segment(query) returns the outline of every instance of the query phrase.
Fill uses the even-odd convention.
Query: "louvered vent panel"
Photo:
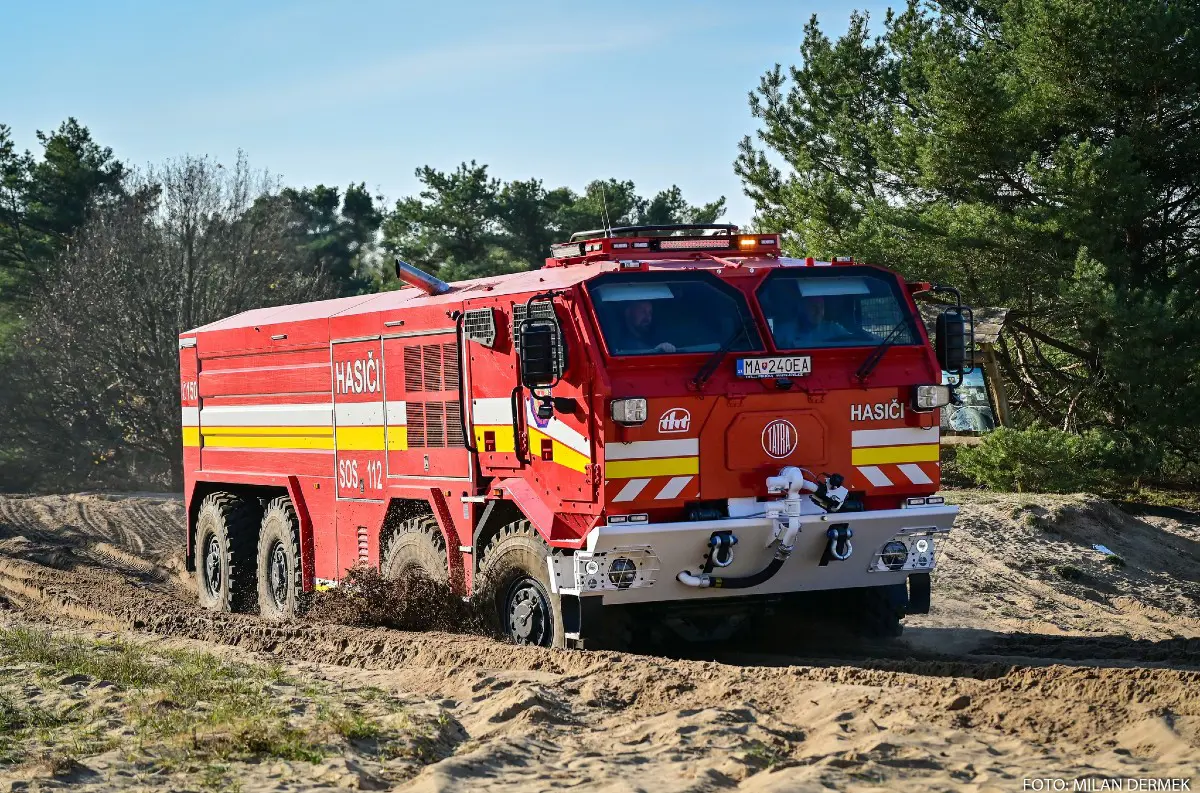
[[[407,406],[408,434],[408,446],[413,447],[423,447],[427,446],[425,423],[426,418],[425,403],[415,402],[409,402]]]
[[[493,308],[472,309],[465,312],[463,327],[464,336],[469,340],[491,347],[494,345],[497,335],[496,323]]]
[[[409,393],[419,392],[423,390],[422,365],[421,358],[421,348],[413,346],[404,348],[404,373],[405,391]]]
[[[514,346],[519,348],[519,329],[522,322],[525,318],[527,306],[523,303],[513,304],[513,318],[512,329]],[[553,307],[551,303],[544,301],[534,303],[534,317],[554,317],[555,315]]]
[[[426,446],[433,448],[444,448],[446,444],[445,416],[444,404],[440,402],[430,402],[425,404]]]
[[[443,390],[442,379],[442,359],[440,345],[425,345],[421,347],[426,391],[438,391]]]
[[[445,403],[445,414],[447,433],[448,447],[455,448],[465,448],[461,418],[461,404],[457,401],[449,401]]]
[[[456,343],[452,342],[448,342],[441,345],[443,361],[443,380],[444,390],[456,391],[459,387],[459,373],[457,349]]]
[[[520,326],[526,315],[526,304],[513,304],[513,316],[512,329],[514,350],[520,353],[519,334]],[[546,317],[551,318],[556,317],[552,303],[544,301],[534,303],[533,312],[535,317]],[[558,348],[559,361],[565,361],[565,352],[563,345],[562,333],[559,335]]]

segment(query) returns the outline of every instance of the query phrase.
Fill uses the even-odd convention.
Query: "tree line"
[[[253,169],[244,156],[229,164],[190,155],[143,170],[128,167],[74,118],[49,133],[38,132],[39,153],[17,151],[7,126],[0,131],[0,372],[0,490],[178,486],[180,475],[178,333],[251,308],[365,293],[398,286],[387,263],[396,254],[448,280],[540,267],[552,243],[576,230],[610,223],[714,221],[723,213],[723,200],[692,207],[675,186],[646,199],[629,180],[595,181],[579,194],[568,188],[547,188],[538,180],[502,182],[473,162],[446,173],[426,166],[416,171],[422,190],[389,206],[359,183],[345,187],[290,188],[271,174]]]
[[[970,302],[1011,309],[998,354],[1017,423],[1083,437],[1111,469],[1156,476],[1196,477],[1200,455],[1200,5],[1172,0],[914,0],[880,21],[855,13],[844,36],[829,38],[815,16],[805,28],[796,65],[768,67],[749,97],[747,123],[758,130],[742,141],[733,166],[755,206],[754,228],[784,232],[787,252],[797,255],[854,255],[916,277],[958,284]],[[389,204],[359,184],[292,188],[240,158],[231,164],[190,156],[141,170],[128,167],[73,119],[38,137],[38,152],[18,152],[9,129],[0,125],[0,398],[0,489],[170,486],[178,483],[177,332],[252,307],[395,288],[386,262],[397,255],[448,280],[540,267],[551,243],[581,229],[638,223],[713,222],[724,218],[724,199],[690,204],[676,187],[645,198],[630,181],[598,179],[579,192],[532,179],[502,182],[474,161],[450,171],[421,167],[417,192]]]

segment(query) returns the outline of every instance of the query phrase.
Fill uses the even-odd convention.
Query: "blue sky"
[[[393,200],[416,191],[415,169],[425,163],[444,170],[475,158],[501,179],[539,177],[549,186],[581,187],[594,178],[631,178],[645,196],[675,183],[694,204],[726,195],[731,222],[746,222],[754,212],[731,168],[739,140],[755,128],[745,97],[773,63],[795,64],[804,23],[815,12],[829,35],[844,33],[852,7],[866,10],[881,21],[888,3],[674,0],[593,4],[523,0],[504,2],[308,2],[211,0],[202,2],[4,0],[4,23],[0,33],[0,123],[11,126],[19,145],[35,148],[34,129],[50,129],[74,115],[123,160],[139,166],[182,154],[208,154],[228,162],[243,148],[256,168],[266,168],[293,185],[364,183]]]

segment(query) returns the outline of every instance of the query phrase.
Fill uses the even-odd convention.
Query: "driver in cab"
[[[800,297],[797,314],[782,321],[775,333],[777,346],[787,348],[799,348],[819,345],[824,342],[846,339],[854,335],[839,323],[826,317],[826,305],[825,298],[821,296]]]
[[[660,341],[655,329],[653,301],[648,299],[631,300],[624,306],[621,316],[621,329],[615,354],[625,354],[649,352],[675,353],[676,346],[667,341]]]

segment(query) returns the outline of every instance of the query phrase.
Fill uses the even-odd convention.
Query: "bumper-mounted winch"
[[[714,532],[709,541],[709,552],[702,572],[698,574],[685,570],[678,573],[676,577],[679,582],[692,587],[703,588],[708,587],[734,589],[753,587],[765,582],[777,573],[792,552],[801,527],[801,515],[807,512],[835,512],[841,508],[849,494],[844,485],[844,477],[837,473],[828,475],[820,482],[807,478],[803,469],[791,466],[782,469],[777,476],[768,477],[766,481],[768,493],[785,497],[766,503],[765,515],[775,522],[775,532],[766,547],[775,547],[775,552],[769,564],[758,572],[747,576],[733,577],[715,576],[711,574],[713,564],[723,567],[732,562],[732,546],[737,539],[728,533],[732,540],[713,544],[720,532]],[[718,554],[728,547],[728,560],[725,565],[717,563]],[[845,544],[847,558],[850,550],[848,535]]]

